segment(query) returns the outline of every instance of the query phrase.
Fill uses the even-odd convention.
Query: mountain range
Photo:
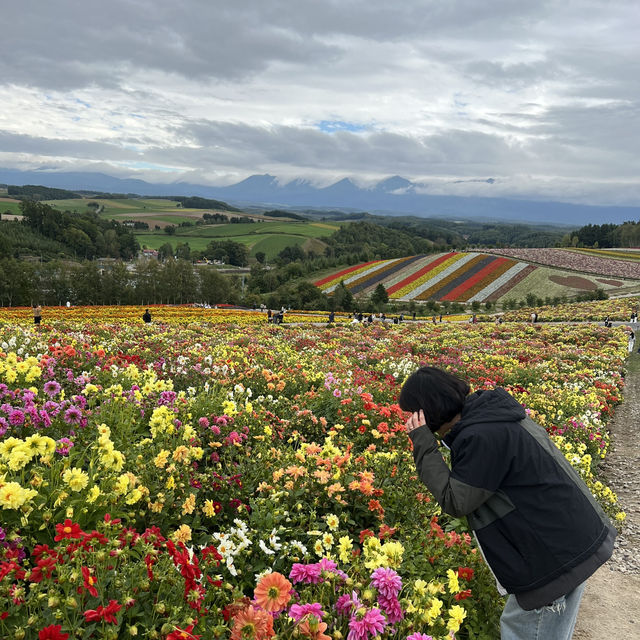
[[[494,197],[473,197],[432,195],[421,192],[424,186],[398,176],[389,177],[368,188],[359,187],[348,177],[326,187],[317,187],[308,181],[299,179],[284,183],[269,174],[251,176],[235,184],[224,186],[211,186],[177,182],[162,184],[151,183],[137,179],[124,179],[97,172],[78,172],[24,171],[0,168],[0,183],[15,185],[33,184],[65,189],[111,193],[136,194],[142,196],[197,196],[221,200],[240,207],[261,206],[268,208],[327,209],[351,211],[366,211],[370,213],[408,215],[474,220],[501,221],[578,226],[589,224],[618,223],[640,219],[640,207],[605,206]],[[491,178],[482,181],[492,185],[495,181]]]

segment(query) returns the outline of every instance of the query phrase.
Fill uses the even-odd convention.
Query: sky
[[[25,0],[3,3],[0,48],[0,167],[60,171],[93,171],[163,183],[179,181],[210,185],[233,184],[251,175],[269,173],[283,182],[302,177],[321,187],[348,176],[362,187],[396,174],[418,183],[424,193],[556,200],[588,204],[640,205],[640,7],[638,0],[401,0],[184,0],[180,2],[160,0]]]

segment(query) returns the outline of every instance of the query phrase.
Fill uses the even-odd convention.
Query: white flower
[[[267,546],[263,540],[261,540],[263,539],[259,540],[259,546],[260,548],[265,554],[270,555],[275,555],[275,551],[267,547]]]

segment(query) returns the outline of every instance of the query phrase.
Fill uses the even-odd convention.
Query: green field
[[[182,234],[169,236],[162,232],[159,233],[136,233],[136,238],[142,247],[157,249],[168,241],[175,250],[178,243],[188,243],[191,250],[204,250],[213,239],[230,240],[248,246],[250,250],[250,255],[254,256],[258,252],[264,252],[268,260],[275,258],[286,246],[299,246],[304,244],[309,240],[309,236],[285,234],[257,234],[233,236],[203,236]]]
[[[0,213],[10,212],[13,215],[21,215],[21,211],[18,202],[0,201]]]

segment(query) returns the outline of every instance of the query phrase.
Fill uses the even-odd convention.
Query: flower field
[[[404,421],[396,399],[402,380],[420,364],[440,365],[469,379],[474,389],[504,385],[544,425],[608,512],[619,523],[624,519],[611,490],[599,481],[595,472],[609,445],[606,424],[620,399],[627,340],[622,331],[592,326],[424,324],[318,327],[284,327],[252,322],[199,322],[178,308],[167,321],[143,327],[136,312],[113,308],[79,322],[64,316],[36,330],[21,320],[2,323],[0,332],[0,638],[66,640],[74,638],[241,639],[293,638],[364,640],[370,638],[495,640],[502,601],[463,521],[442,514],[416,476]]]
[[[495,249],[487,250],[488,253],[494,253],[520,260],[528,261],[549,266],[574,270],[582,272],[623,278],[640,279],[640,266],[637,253],[630,250],[624,251],[578,249],[532,248],[534,249]]]
[[[324,293],[332,293],[342,280],[353,295],[369,294],[382,282],[391,299],[423,301],[429,300],[465,303],[476,302],[495,302],[509,298],[525,297],[531,290],[541,296],[547,295],[552,291],[559,294],[572,290],[616,289],[631,284],[638,284],[632,280],[622,281],[588,277],[577,278],[575,273],[538,266],[529,262],[537,261],[544,265],[578,270],[582,264],[586,264],[585,272],[629,278],[640,279],[640,266],[635,263],[552,249],[527,249],[501,250],[483,252],[452,252],[444,254],[421,255],[389,260],[381,260],[355,265],[314,282]]]
[[[607,316],[611,321],[624,322],[629,322],[632,312],[640,310],[640,297],[626,297],[623,298],[575,303],[570,303],[532,308],[524,308],[513,311],[508,311],[502,314],[504,321],[526,321],[530,316],[531,312],[536,311],[539,322],[595,322],[602,323]],[[478,316],[480,321],[493,321],[496,319],[488,315]]]

